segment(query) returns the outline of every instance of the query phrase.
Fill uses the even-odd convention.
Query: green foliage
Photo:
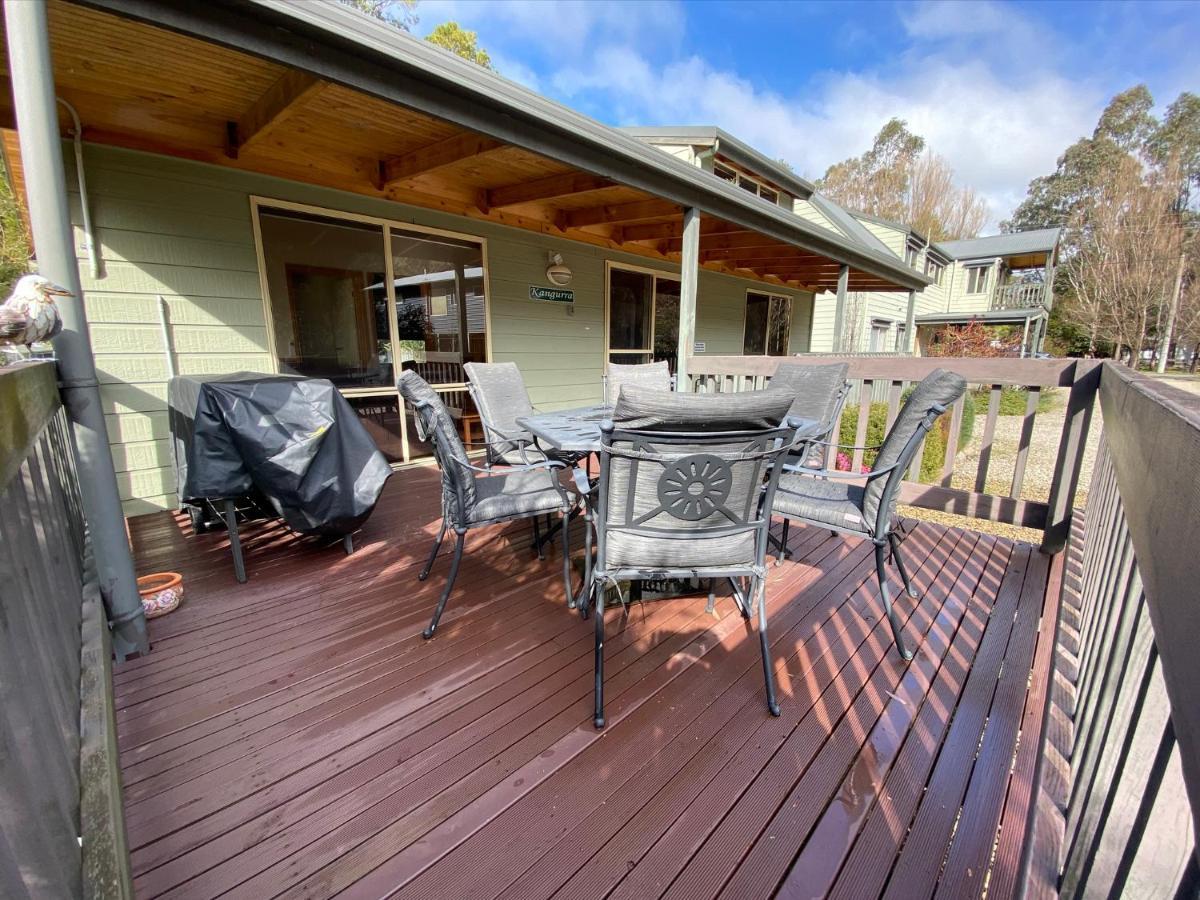
[[[860,156],[848,159],[830,166],[816,185],[837,202],[857,210],[888,219],[899,220],[905,216],[911,168],[926,145],[924,139],[908,130],[905,120],[892,117],[875,137],[871,148]]]
[[[1028,389],[1011,386],[1002,388],[998,416],[1024,416],[1028,399]],[[1055,404],[1053,389],[1043,389],[1040,393],[1036,411],[1041,414],[1052,410]],[[968,394],[977,408],[986,410],[989,403],[989,388],[980,388]]]
[[[927,483],[939,481],[944,461],[951,417],[948,412],[940,418],[926,438],[921,464],[920,481]],[[886,436],[887,402],[875,402],[870,405],[866,433],[862,443],[867,446],[879,446]],[[855,444],[859,412],[859,405],[846,405],[839,427],[838,444],[848,447]],[[962,448],[971,440],[976,416],[976,401],[968,392],[964,398],[963,411],[959,432],[958,448]],[[863,462],[868,467],[874,464],[877,454],[874,450],[864,451]],[[903,400],[912,391],[911,387],[902,396]],[[852,458],[852,451],[848,450],[843,452]]]
[[[425,39],[429,42],[448,50],[465,59],[475,63],[489,70],[494,70],[489,54],[478,46],[478,37],[476,32],[464,29],[456,22],[450,21],[439,24]]]
[[[419,0],[340,0],[340,2],[372,17],[388,23],[409,33],[419,20],[415,11]]]
[[[23,220],[19,201],[16,197],[9,182],[7,171],[4,169],[0,184],[0,300],[7,296],[13,283],[19,278],[30,271],[29,261],[31,254],[28,237]]]

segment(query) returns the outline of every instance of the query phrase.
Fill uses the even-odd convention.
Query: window
[[[608,284],[608,360],[620,364],[637,364],[666,360],[674,372],[678,349],[679,302],[681,289],[678,277],[610,265]]]
[[[743,355],[787,356],[792,314],[792,300],[788,297],[748,291],[747,299],[743,348]]]
[[[891,327],[892,322],[884,320],[872,320],[869,341],[869,351],[874,353],[885,352],[887,341],[887,337]]]
[[[778,204],[780,195],[778,191],[765,185],[753,177],[741,173],[727,165],[714,161],[713,168],[713,173],[721,179],[737,185],[748,192],[756,195],[773,204]]]
[[[910,241],[906,244],[905,257],[905,263],[910,267],[915,269],[919,267],[920,256],[921,252],[921,245],[916,242]]]
[[[896,336],[894,348],[896,352],[905,352],[908,350],[907,341],[907,330],[905,324],[897,324],[896,329]]]
[[[275,205],[255,199],[275,360],[280,372],[329,379],[342,391],[387,459],[395,463],[430,454],[431,448],[419,441],[412,417],[401,402],[395,386],[400,369],[414,369],[435,387],[452,410],[461,410],[466,400],[464,362],[487,360],[486,310],[483,244],[480,240],[367,217],[342,216],[335,212]]]
[[[925,269],[925,274],[932,279],[935,284],[941,286],[945,269],[945,264],[931,257],[927,257]]]
[[[738,179],[737,173],[732,169],[719,163],[714,163],[714,174],[723,180],[735,183],[737,183]]]
[[[967,293],[984,293],[987,289],[988,281],[988,277],[990,270],[990,266],[976,266],[968,269],[968,280]]]

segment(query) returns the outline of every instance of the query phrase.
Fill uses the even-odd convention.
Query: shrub
[[[939,480],[945,456],[948,431],[952,417],[947,413],[940,418],[926,439],[921,464],[920,481],[930,483]],[[887,402],[874,402],[870,407],[864,444],[873,446],[881,444],[886,434]],[[859,405],[846,405],[840,422],[838,442],[845,446],[854,445],[859,413]],[[969,392],[965,397],[959,433],[959,449],[969,442],[973,433],[977,405]],[[852,452],[837,453],[837,468],[846,471],[851,470]],[[865,451],[863,458],[864,471],[869,471],[877,455],[875,451]],[[911,388],[902,396],[906,400]]]
[[[1010,386],[1002,389],[998,415],[1003,416],[1021,416],[1025,414],[1028,397],[1028,389]],[[1038,414],[1052,410],[1054,403],[1053,389],[1043,389],[1040,393],[1037,409]],[[968,394],[976,408],[980,407],[986,410],[989,399],[989,388],[980,388]]]

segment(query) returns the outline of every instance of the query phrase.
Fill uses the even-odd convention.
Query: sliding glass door
[[[430,454],[430,448],[418,439],[410,410],[405,410],[394,386],[400,370],[413,368],[436,388],[468,436],[476,416],[465,389],[464,362],[488,359],[486,284],[483,242],[466,236],[451,235],[363,217],[355,217],[262,201],[256,205],[264,286],[267,294],[274,353],[280,372],[327,378],[343,391],[390,462],[406,462]]]
[[[679,314],[680,283],[677,277],[646,270],[610,264],[608,272],[608,335],[607,362],[622,364],[639,364],[666,359],[673,373],[676,367]]]

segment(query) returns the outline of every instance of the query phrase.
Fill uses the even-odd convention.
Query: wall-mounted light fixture
[[[571,269],[564,264],[562,256],[558,252],[550,251],[548,254],[548,267],[546,271],[546,277],[553,284],[560,286],[564,286],[570,283],[573,278],[573,273]]]

